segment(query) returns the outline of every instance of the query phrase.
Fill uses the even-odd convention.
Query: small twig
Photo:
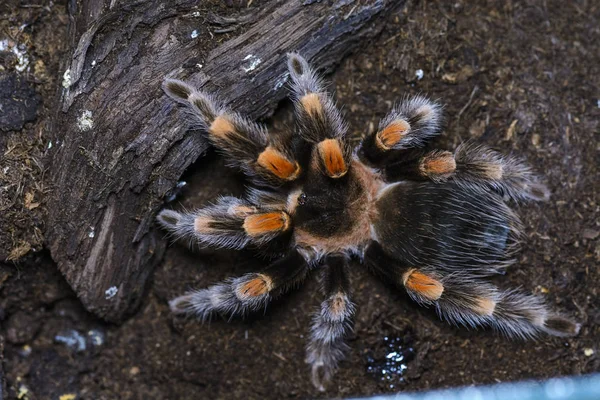
[[[384,45],[394,40],[399,37],[404,33],[402,32],[399,33],[391,37],[384,41]]]
[[[384,319],[383,324],[387,325],[400,332],[404,331],[405,330],[392,323]]]
[[[343,17],[343,20],[347,20],[353,13],[357,7],[357,5],[355,5],[350,11],[350,12]]]
[[[456,21],[448,15],[442,4],[441,5],[440,1],[437,1],[436,3],[440,12],[446,19],[452,23],[456,24]]]
[[[475,95],[479,89],[478,86],[475,86],[472,91],[469,98],[468,102],[465,105],[460,111],[457,116],[457,124],[459,123],[463,113],[465,112],[472,102],[473,99]]]
[[[237,26],[233,26],[233,27],[219,29],[215,29],[214,32],[214,33],[219,34],[227,33],[235,31],[237,28]]]

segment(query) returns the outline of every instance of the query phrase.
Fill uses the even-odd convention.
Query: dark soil
[[[553,192],[550,202],[517,206],[525,226],[526,237],[517,263],[497,283],[504,287],[522,287],[544,297],[552,307],[582,322],[581,335],[571,339],[543,338],[531,342],[510,341],[491,332],[459,329],[440,322],[432,311],[418,307],[402,293],[370,276],[357,262],[352,270],[353,296],[358,308],[351,352],[324,394],[314,390],[303,354],[312,313],[321,301],[314,276],[298,290],[272,304],[265,313],[244,321],[219,319],[207,324],[173,318],[165,302],[188,290],[257,268],[261,261],[251,253],[191,251],[175,243],[154,275],[154,282],[140,311],[121,326],[108,325],[85,312],[45,251],[25,253],[40,248],[44,197],[53,195],[43,185],[43,150],[48,145],[44,130],[59,78],[58,66],[67,18],[64,3],[24,8],[20,2],[2,13],[0,39],[14,34],[10,27],[31,23],[23,31],[30,39],[31,62],[44,64],[44,74],[20,73],[43,98],[37,120],[9,133],[0,131],[0,201],[8,200],[0,218],[2,241],[11,240],[13,263],[0,264],[0,333],[4,338],[4,367],[9,398],[36,399],[125,399],[343,397],[588,373],[600,370],[600,304],[598,293],[600,255],[598,182],[600,115],[600,5],[592,1],[458,2],[446,6],[439,2],[412,2],[398,15],[391,15],[380,38],[342,63],[332,78],[339,104],[343,106],[355,138],[374,129],[395,100],[408,93],[427,93],[445,104],[445,134],[439,145],[450,149],[470,138],[525,158],[542,175]],[[239,174],[225,168],[220,157],[211,152],[195,164],[182,179],[188,183],[173,206],[197,207],[222,194],[241,194],[244,182]],[[276,126],[291,125],[289,104],[284,103],[272,121]],[[14,67],[4,66],[5,72],[14,73]],[[17,159],[13,148],[21,149]]]

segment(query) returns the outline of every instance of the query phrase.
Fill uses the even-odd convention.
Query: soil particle
[[[583,230],[582,236],[584,239],[588,239],[593,240],[597,238],[600,234],[600,233],[598,230],[586,228],[586,229]]]
[[[13,130],[18,130],[22,128],[26,122],[30,122],[35,119],[40,102],[40,97],[30,85],[22,78],[14,73],[0,73],[0,103],[2,107],[0,114],[0,130],[5,132]]]
[[[23,344],[33,339],[39,330],[42,323],[34,316],[21,311],[16,313],[11,315],[6,324],[6,338],[9,343],[14,344]]]

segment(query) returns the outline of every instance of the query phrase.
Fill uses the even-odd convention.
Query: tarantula
[[[351,329],[355,306],[350,298],[350,283],[347,276],[348,261],[353,256],[381,278],[405,289],[413,300],[424,306],[433,306],[442,319],[469,327],[488,325],[510,337],[530,338],[542,332],[559,336],[576,335],[579,325],[549,310],[540,298],[515,290],[501,290],[484,279],[501,272],[513,262],[521,234],[521,223],[507,203],[525,200],[545,200],[549,193],[523,162],[478,145],[462,144],[454,152],[424,149],[428,141],[440,133],[441,106],[421,96],[404,99],[382,120],[377,131],[366,136],[353,151],[348,142],[346,124],[317,74],[299,54],[287,55],[298,133],[269,133],[266,128],[224,107],[218,99],[181,81],[166,79],[163,90],[176,101],[185,104],[212,144],[236,167],[240,168],[252,183],[244,198],[222,197],[209,206],[187,214],[165,209],[158,216],[159,223],[177,238],[191,239],[202,245],[230,249],[254,248],[270,258],[270,264],[259,272],[249,273],[175,298],[169,303],[173,313],[194,315],[204,320],[214,314],[241,315],[264,308],[270,300],[301,282],[311,270],[321,267],[324,301],[313,319],[306,360],[312,367],[312,381],[319,389],[331,377],[348,348],[344,340]]]

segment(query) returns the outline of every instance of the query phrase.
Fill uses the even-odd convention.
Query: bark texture
[[[403,1],[386,0],[290,1],[267,1],[243,10],[225,9],[217,2],[147,0],[119,1],[82,0],[70,3],[72,19],[70,34],[72,52],[66,60],[64,77],[53,126],[53,150],[50,176],[54,192],[50,199],[47,238],[53,258],[88,310],[110,321],[120,322],[138,306],[150,274],[165,250],[164,234],[154,227],[155,215],[186,168],[206,150],[207,144],[200,133],[188,130],[180,109],[161,92],[161,82],[166,76],[180,78],[207,90],[216,92],[234,108],[255,118],[268,116],[286,93],[285,53],[296,50],[312,62],[329,70],[345,56],[379,32],[388,13],[402,6]]]

